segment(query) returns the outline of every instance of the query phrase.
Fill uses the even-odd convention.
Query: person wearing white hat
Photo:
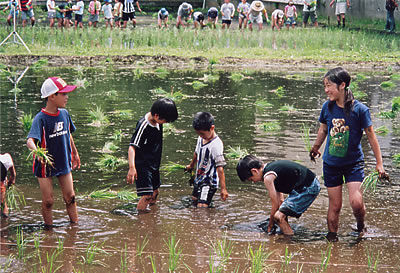
[[[288,5],[286,5],[285,9],[286,25],[286,26],[288,30],[291,25],[293,29],[294,28],[295,28],[297,16],[297,10],[295,5],[294,4],[293,0],[289,0]]]
[[[42,157],[38,155],[34,156],[33,169],[35,177],[37,177],[42,195],[42,214],[44,219],[44,223],[47,228],[51,228],[53,224],[52,209],[54,203],[53,184],[52,177],[57,177],[66,207],[71,223],[78,223],[78,217],[77,206],[75,200],[75,195],[71,170],[81,167],[80,158],[71,133],[76,129],[68,112],[65,108],[68,101],[68,93],[75,90],[76,86],[72,85],[67,85],[63,79],[56,77],[51,77],[44,81],[41,90],[41,98],[46,99],[46,105],[35,117],[32,123],[31,129],[27,137],[27,146],[31,151],[35,151],[39,147],[45,150],[49,158],[47,161]]]
[[[275,27],[278,30],[280,30],[282,25],[283,25],[283,21],[284,13],[282,10],[278,9],[275,9],[271,15],[271,27],[273,31]]]
[[[249,29],[252,30],[252,27],[253,23],[257,23],[259,27],[259,30],[261,30],[263,25],[263,20],[262,15],[263,13],[266,19],[268,23],[269,22],[268,15],[263,3],[260,1],[253,1],[250,6],[250,9],[248,15],[247,15],[249,23]]]
[[[177,20],[176,27],[178,28],[181,26],[185,27],[184,19],[186,23],[190,19],[193,12],[193,10],[192,5],[189,4],[185,2],[184,2],[179,6],[177,14]],[[186,25],[187,26],[189,26],[189,24]]]

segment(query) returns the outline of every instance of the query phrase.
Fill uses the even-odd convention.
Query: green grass
[[[392,89],[397,85],[391,81],[385,81],[381,83],[380,86],[384,89]]]

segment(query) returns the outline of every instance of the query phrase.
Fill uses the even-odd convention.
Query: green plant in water
[[[255,104],[256,106],[261,108],[272,107],[273,105],[274,104],[270,103],[265,99],[257,99],[255,102]]]
[[[175,163],[170,161],[170,162],[167,163],[162,165],[160,169],[160,171],[162,171],[166,172],[165,175],[169,175],[173,172],[181,170],[185,170],[186,166],[181,164]]]
[[[108,188],[104,189],[103,189],[92,191],[92,192],[88,194],[88,197],[92,199],[114,199],[117,197],[117,193]]]
[[[333,245],[332,243],[329,243],[326,250],[325,251],[321,251],[321,262],[319,266],[316,270],[316,272],[325,272],[327,269],[331,256],[332,249]]]
[[[116,113],[120,118],[125,119],[131,119],[133,115],[132,112],[132,110],[117,110]]]
[[[289,251],[288,246],[286,246],[284,256],[282,256],[280,257],[282,262],[281,267],[281,272],[290,272],[289,270],[289,266],[294,256],[291,252],[290,254]]]
[[[222,272],[224,268],[224,267],[228,262],[231,255],[233,249],[233,245],[232,242],[227,240],[226,233],[221,241],[221,239],[216,239],[216,241],[211,241],[208,245],[211,247],[212,251],[210,251],[210,257],[209,266],[210,270],[209,272],[217,273],[218,272]],[[215,253],[216,257],[213,257]]]
[[[365,92],[361,91],[355,91],[354,93],[353,91],[354,98],[358,100],[361,100],[368,97],[368,96]]]
[[[121,190],[117,192],[117,198],[123,201],[134,201],[138,200],[138,197],[136,193],[131,190]]]
[[[38,252],[39,266],[39,272],[44,273],[54,273],[61,269],[63,265],[62,264],[58,266],[56,264],[58,256],[63,252],[63,250],[59,250],[58,248],[50,252],[46,252],[46,261],[47,262],[43,263],[40,252],[39,254]]]
[[[80,257],[82,260],[82,264],[93,265],[100,265],[104,267],[108,265],[103,262],[98,260],[94,260],[97,254],[101,254],[108,255],[106,251],[102,249],[104,245],[105,242],[99,243],[95,243],[94,240],[94,236],[91,241],[88,245],[85,250],[85,255]]]
[[[75,84],[78,88],[82,88],[85,89],[90,86],[90,83],[85,79],[87,78],[84,78],[80,79],[76,79],[74,82],[74,86]]]
[[[96,164],[98,166],[104,171],[108,172],[109,171],[113,171],[118,167],[127,163],[127,161],[126,159],[118,158],[115,156],[108,154],[103,154],[99,160]]]
[[[43,66],[49,65],[48,64],[48,59],[40,59],[31,65],[31,69],[35,70],[39,70],[43,68]]]
[[[310,152],[312,147],[311,144],[310,137],[310,133],[311,127],[303,123],[302,125],[302,129],[303,133],[301,137],[305,145],[306,151],[309,152]]]
[[[193,88],[193,89],[197,90],[207,86],[207,84],[202,83],[204,82],[198,81],[193,81],[191,84]]]
[[[128,252],[127,245],[125,242],[124,249],[121,250],[120,267],[120,272],[123,273],[127,273],[128,271]]]
[[[246,77],[243,74],[239,73],[233,73],[228,77],[235,82],[239,82],[243,80]]]
[[[392,100],[392,112],[396,113],[400,111],[400,97],[394,97]]]
[[[92,122],[90,125],[98,127],[103,126],[109,124],[109,122],[108,118],[99,106],[96,106],[96,109],[93,109],[89,110],[89,114]]]
[[[24,131],[27,133],[30,131],[32,125],[33,119],[33,117],[31,113],[29,114],[24,114],[21,118],[20,116],[19,120],[21,123]]]
[[[396,112],[390,111],[382,111],[378,113],[380,117],[387,119],[394,119],[396,116]]]
[[[157,273],[157,269],[155,260],[153,256],[151,255],[148,256],[148,257],[150,260],[152,268],[152,272],[155,273]]]
[[[114,99],[118,97],[118,91],[114,89],[111,90],[106,92],[103,94],[111,99]]]
[[[138,234],[136,249],[136,256],[142,256],[144,252],[144,250],[148,244],[149,242],[148,235],[147,233],[141,242],[140,243],[140,239]]]
[[[16,236],[17,253],[17,257],[20,259],[24,259],[25,261],[25,251],[27,243],[27,241],[24,236],[24,233],[21,227],[17,227]]]
[[[6,201],[7,205],[10,210],[16,210],[20,211],[21,209],[22,206],[23,208],[26,204],[26,202],[23,193],[18,189],[16,185],[12,185],[7,189],[6,194]]]
[[[34,158],[34,159],[38,159],[38,160],[46,165],[46,167],[53,167],[54,163],[54,160],[51,154],[49,154],[47,149],[45,148],[43,148],[38,145],[36,145],[36,148],[30,152],[27,158],[27,160]]]
[[[172,134],[176,134],[178,132],[174,125],[171,123],[164,123],[163,126],[163,135],[166,136]]]
[[[281,128],[278,122],[267,122],[260,124],[258,127],[264,131],[267,132],[272,132],[279,131]]]
[[[280,86],[275,90],[274,90],[276,95],[279,97],[282,97],[284,95],[284,91],[285,91],[283,87],[284,86]]]
[[[368,272],[378,272],[377,268],[378,270],[379,257],[381,253],[380,249],[375,252],[373,249],[367,248],[366,247],[366,251],[368,266]]]
[[[382,136],[386,136],[389,132],[389,129],[384,125],[381,126],[375,129],[375,133]]]
[[[368,77],[363,74],[358,73],[356,76],[356,81],[360,82],[366,80],[367,78]]]
[[[349,88],[353,93],[354,94],[355,92],[359,92],[359,86],[357,81],[352,81],[349,86]]]
[[[394,81],[400,81],[400,73],[395,73],[397,74],[392,74],[390,77],[391,80]]]
[[[396,85],[391,81],[385,81],[381,83],[380,86],[384,89],[393,89]]]
[[[297,111],[295,107],[292,105],[286,104],[279,109],[280,111],[289,112],[295,112]]]
[[[169,73],[167,69],[162,67],[158,67],[160,68],[155,69],[155,72],[157,76],[158,77],[163,79],[167,77]]]
[[[111,142],[106,142],[102,149],[102,153],[111,153],[116,151],[120,148],[115,143],[110,141]]]
[[[265,264],[265,262],[269,257],[272,253],[273,252],[266,252],[264,249],[264,245],[262,244],[259,245],[258,249],[253,249],[249,243],[247,254],[247,256],[251,263],[250,269],[250,273],[261,273],[265,272],[267,268]]]
[[[0,270],[3,272],[8,272],[8,270],[14,262],[15,258],[15,255],[14,254],[10,254],[7,258],[7,260],[2,264],[0,264]]]
[[[230,159],[234,159],[238,160],[249,154],[247,150],[248,149],[243,148],[243,149],[239,146],[235,147],[229,146],[227,150],[226,157],[226,158]]]
[[[121,141],[122,139],[122,131],[123,130],[119,129],[115,131],[114,132],[111,138],[115,141]]]
[[[134,79],[136,80],[140,79],[143,75],[144,74],[142,69],[140,68],[136,68],[134,71]]]
[[[396,165],[398,168],[400,165],[400,153],[396,153],[398,154],[393,155],[393,161]]]
[[[220,77],[219,76],[218,74],[204,74],[204,77],[201,79],[205,81],[204,82],[210,83],[214,83],[218,81]]]
[[[181,240],[176,240],[175,234],[171,234],[171,235],[168,241],[164,241],[168,249],[168,268],[170,273],[175,272],[180,266],[180,262],[182,250],[179,246],[179,241]]]

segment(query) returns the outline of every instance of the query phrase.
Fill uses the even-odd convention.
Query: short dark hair
[[[328,80],[334,83],[339,87],[339,85],[343,83],[344,81],[345,85],[344,93],[345,91],[344,111],[346,115],[350,115],[350,114],[353,109],[353,104],[354,96],[352,92],[349,87],[350,86],[351,78],[350,74],[343,68],[341,67],[337,67],[330,70],[324,75],[324,80],[325,78]],[[328,103],[328,107],[329,111],[332,111],[333,107],[336,103],[335,101],[331,101]]]
[[[214,118],[211,113],[207,112],[197,112],[194,116],[193,122],[192,125],[195,130],[201,130],[208,131],[210,130],[212,125],[214,125]]]
[[[240,159],[236,167],[237,173],[241,181],[245,181],[246,180],[252,176],[251,169],[255,168],[257,169],[262,168],[264,164],[260,159],[253,155],[248,155],[241,159]]]
[[[178,117],[178,112],[175,104],[171,99],[165,98],[160,98],[155,101],[152,106],[150,111],[152,115],[158,114],[160,119],[165,119],[167,123],[175,121]]]

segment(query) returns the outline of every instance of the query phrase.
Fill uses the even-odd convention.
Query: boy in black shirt
[[[285,235],[293,235],[293,231],[290,226],[287,219],[288,216],[299,218],[308,208],[316,198],[320,191],[320,186],[315,174],[307,168],[297,163],[286,160],[275,161],[265,165],[260,159],[252,155],[248,155],[238,162],[237,169],[237,174],[242,181],[248,180],[254,182],[263,181],[269,193],[271,201],[271,208],[270,219],[267,232],[271,232],[275,222],[277,223]],[[284,200],[282,193],[290,195]]]
[[[128,152],[129,171],[127,177],[127,183],[132,184],[136,181],[137,194],[141,197],[137,206],[137,210],[146,210],[148,205],[155,204],[159,192],[159,188],[161,184],[159,170],[162,152],[162,124],[172,122],[178,118],[178,114],[176,106],[172,100],[166,98],[162,98],[154,102],[149,112],[137,122],[136,129],[132,136]]]

